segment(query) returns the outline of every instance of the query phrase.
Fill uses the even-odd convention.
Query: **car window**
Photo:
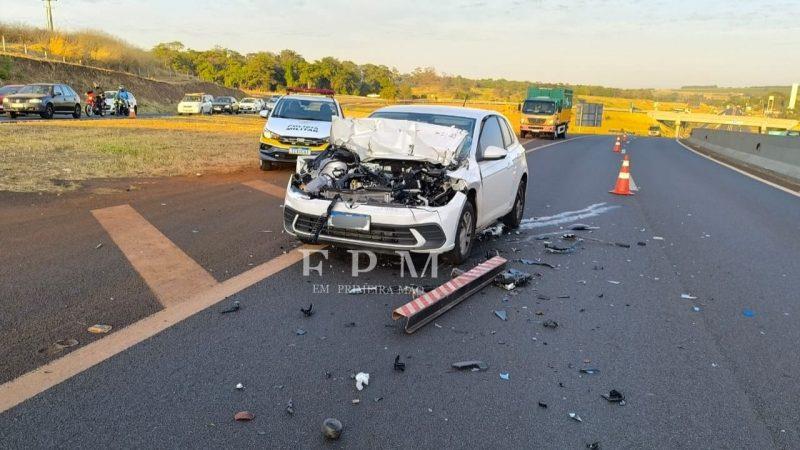
[[[53,95],[55,96],[59,96],[63,95],[61,91],[60,87],[56,86],[53,90]]]
[[[294,98],[283,98],[278,102],[271,117],[292,119],[331,122],[333,116],[338,116],[339,112],[337,106],[333,102],[326,100],[313,100]]]
[[[504,147],[508,149],[513,145],[514,141],[514,137],[509,125],[505,119],[498,117],[498,120],[500,124],[504,143]]]
[[[72,87],[66,86],[66,88],[69,93],[69,95],[73,96],[77,96],[77,93],[71,88]]]
[[[502,131],[498,122],[496,116],[489,116],[484,122],[481,132],[478,144],[478,151],[477,158],[479,161],[483,159],[483,152],[490,146],[496,146],[504,149],[504,144],[502,135]]]

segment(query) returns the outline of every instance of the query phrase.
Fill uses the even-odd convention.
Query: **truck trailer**
[[[521,117],[520,130],[520,137],[547,135],[555,139],[566,137],[572,115],[573,93],[572,89],[558,88],[544,88],[533,86],[528,88],[526,99],[520,106]]]

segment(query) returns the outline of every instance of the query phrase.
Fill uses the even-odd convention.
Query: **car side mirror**
[[[521,103],[517,105],[518,112],[519,110],[521,113],[522,109],[522,105]]]
[[[268,118],[270,113],[270,111],[268,110],[261,110],[259,113],[260,117],[264,118]]]
[[[500,147],[494,146],[488,146],[484,151],[482,156],[482,160],[498,160],[502,159],[506,157],[508,153],[506,149]]]

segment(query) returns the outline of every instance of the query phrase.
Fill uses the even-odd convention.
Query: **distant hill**
[[[223,87],[213,83],[200,81],[173,82],[156,80],[107,69],[92,68],[69,63],[43,61],[35,59],[15,56],[0,56],[0,65],[6,68],[0,72],[0,84],[25,84],[39,82],[57,82],[67,84],[82,95],[97,83],[106,90],[116,89],[121,83],[136,96],[141,112],[151,112],[174,111],[177,104],[186,92],[203,92],[215,95],[232,95],[240,98],[246,95],[240,90]]]

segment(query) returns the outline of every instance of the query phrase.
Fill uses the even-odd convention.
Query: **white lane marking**
[[[530,149],[526,149],[526,154],[533,152],[533,151],[552,146],[565,143],[571,141],[588,137],[591,135],[583,135],[579,136],[570,138],[560,141],[554,142],[540,146],[535,147]],[[533,141],[532,140],[526,141],[526,144]]]
[[[795,191],[762,178],[742,170],[712,157],[699,152],[684,144],[676,139],[675,142],[686,149],[698,155],[748,177],[754,179],[770,186],[797,197],[800,197],[800,192]]]
[[[535,218],[522,219],[519,229],[528,229],[539,228],[554,225],[558,225],[588,218],[595,217],[605,212],[610,211],[619,207],[619,205],[607,205],[606,202],[593,204],[583,209],[575,211],[567,211],[550,216],[546,216]]]

